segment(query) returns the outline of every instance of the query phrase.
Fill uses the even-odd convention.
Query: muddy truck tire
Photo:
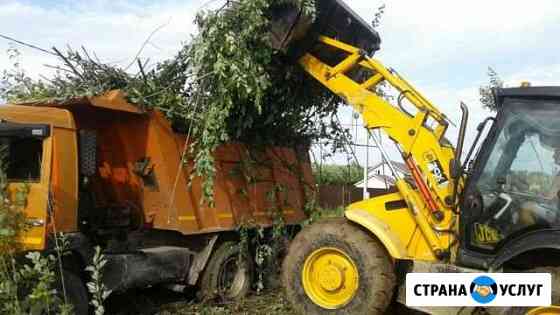
[[[388,253],[378,240],[372,235],[366,232],[356,225],[343,218],[322,220],[312,224],[303,229],[295,238],[291,244],[283,264],[282,279],[286,296],[292,307],[300,314],[383,314],[392,300],[396,279],[393,265]]]

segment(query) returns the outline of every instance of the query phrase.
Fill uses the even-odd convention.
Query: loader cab
[[[458,260],[470,265],[480,267],[489,267],[506,253],[513,257],[512,248],[520,251],[537,248],[541,246],[557,246],[552,244],[538,244],[545,240],[540,236],[560,229],[560,88],[552,87],[523,87],[496,90],[496,101],[498,105],[496,120],[481,148],[466,184],[461,207],[461,235],[464,235]]]

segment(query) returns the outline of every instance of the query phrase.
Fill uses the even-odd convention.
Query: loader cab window
[[[41,172],[42,152],[43,152],[42,146],[43,142],[42,139],[27,137],[4,137],[0,139],[0,153],[6,164],[6,174],[9,182],[37,182],[40,180]]]
[[[560,123],[560,101],[505,99],[502,116],[498,125],[500,129],[481,172],[473,179],[476,193],[480,201],[480,206],[467,227],[471,245],[475,247],[494,251],[504,242],[513,237],[535,229],[560,226]]]

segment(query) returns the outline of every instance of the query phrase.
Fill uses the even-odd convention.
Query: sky
[[[473,138],[477,123],[492,113],[483,109],[479,101],[478,87],[488,82],[487,71],[489,66],[495,69],[508,86],[517,86],[523,81],[528,81],[535,85],[560,85],[560,60],[558,36],[560,32],[560,6],[556,0],[512,1],[467,1],[347,0],[348,5],[369,22],[381,4],[387,5],[378,30],[382,39],[381,49],[375,57],[387,66],[394,68],[454,121],[458,124],[460,116],[459,102],[463,101],[471,108],[467,144]],[[127,67],[138,53],[143,60],[149,59],[152,63],[172,56],[195,31],[192,21],[197,11],[218,5],[224,0],[165,0],[161,1],[131,0],[57,0],[0,0],[0,33],[48,49],[54,46],[62,48],[68,45],[74,48],[86,47],[104,61]],[[43,65],[58,62],[53,56],[21,46],[16,46],[22,54],[20,61],[29,74],[48,76],[52,71]],[[12,44],[0,38],[0,71],[11,66],[6,51]],[[352,114],[347,108],[342,116],[343,123],[352,124]],[[379,153],[370,148],[370,165],[380,160]],[[325,163],[345,163],[346,155],[338,155]],[[356,148],[357,160],[364,161],[365,149]],[[365,143],[364,131],[359,127],[357,142]],[[457,130],[450,130],[449,138],[455,140]],[[149,37],[149,42],[139,54],[139,49]]]

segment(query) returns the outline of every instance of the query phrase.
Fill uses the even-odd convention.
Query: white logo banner
[[[406,277],[406,305],[411,306],[549,306],[551,302],[551,275],[546,273],[417,273],[408,273]]]

